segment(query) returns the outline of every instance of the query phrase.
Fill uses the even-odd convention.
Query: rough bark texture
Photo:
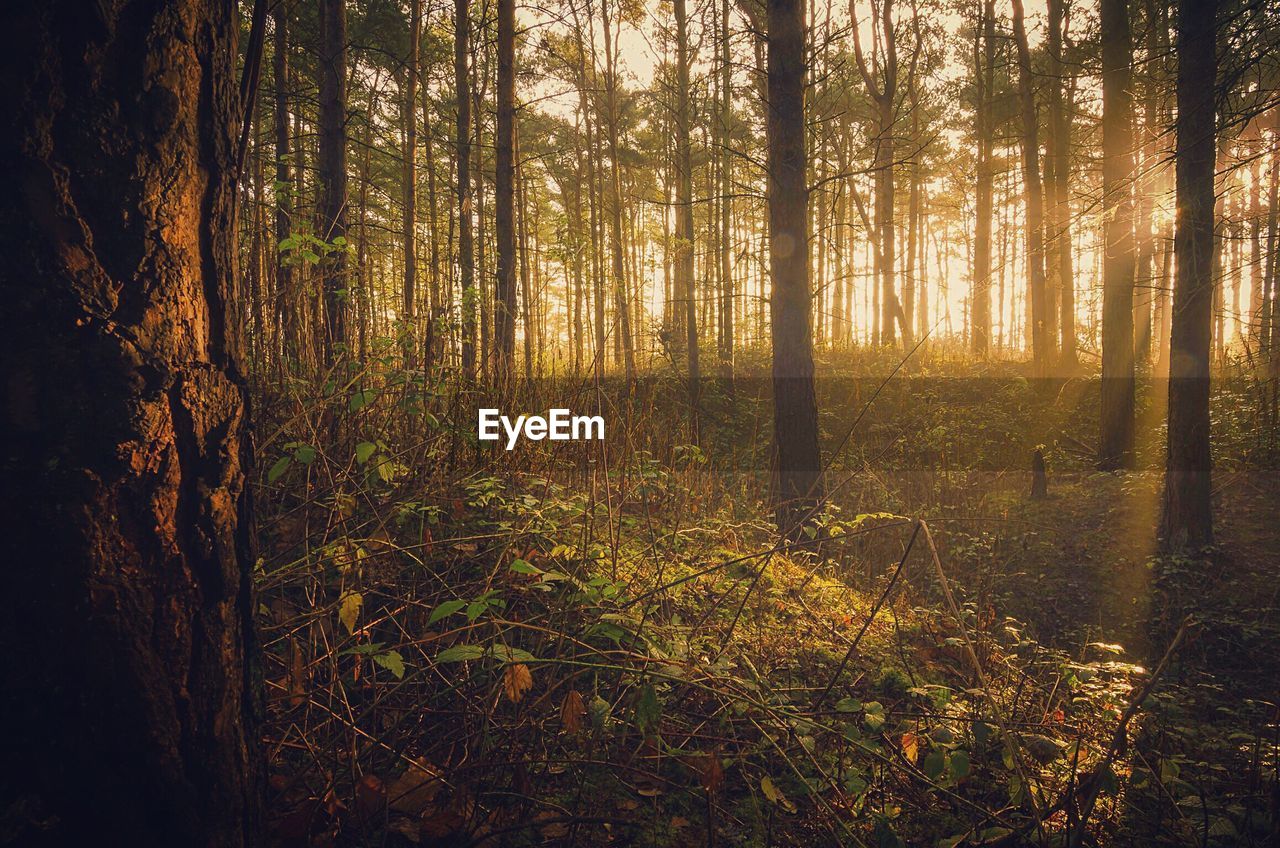
[[[1133,149],[1131,72],[1132,50],[1127,0],[1101,0],[1103,80],[1103,212],[1104,224],[1102,358],[1099,464],[1103,471],[1132,466],[1134,445],[1135,387],[1133,304],[1135,264],[1133,181],[1134,168]]]
[[[771,300],[775,434],[779,472],[777,519],[781,532],[798,535],[798,521],[821,495],[817,411],[814,388],[808,260],[804,74],[805,27],[802,0],[768,0],[768,113],[767,117],[769,242],[772,287]]]
[[[21,845],[245,846],[256,842],[261,829],[258,701],[249,498],[244,479],[250,460],[244,381],[225,318],[235,286],[234,163],[238,122],[234,5],[196,1],[79,3],[50,0],[12,7],[1,38],[6,97],[0,287],[3,297],[3,504],[7,610],[0,620],[5,735],[0,796],[8,836]]]
[[[1166,474],[1161,533],[1163,549],[1200,548],[1213,543],[1210,494],[1211,474],[1209,396],[1209,361],[1212,325],[1216,130],[1215,124],[1216,36],[1216,0],[1181,0],[1178,4],[1176,160],[1177,215],[1175,241],[1176,269],[1172,310]]]
[[[285,2],[278,2],[272,9],[274,33],[273,79],[274,90],[273,128],[275,145],[275,237],[277,245],[290,236],[293,210],[288,100],[289,92],[289,66],[288,62],[289,18]],[[286,252],[276,249],[276,307],[280,323],[283,342],[281,346],[284,359],[296,361],[300,347],[297,308],[297,294],[294,284],[294,275]]]

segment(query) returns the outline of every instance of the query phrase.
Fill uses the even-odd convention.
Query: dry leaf
[[[912,732],[907,732],[902,735],[901,740],[901,744],[904,755],[908,761],[913,763],[917,760],[919,749],[919,740],[916,734]]]
[[[444,787],[437,770],[424,758],[419,758],[387,788],[386,795],[393,810],[413,815],[420,814],[432,804],[435,798]]]
[[[297,707],[306,702],[307,671],[302,649],[298,639],[290,638],[290,659],[287,690],[288,689],[290,706]]]
[[[355,810],[361,820],[367,820],[381,814],[387,802],[387,788],[383,780],[374,774],[365,774],[355,786]]]
[[[705,757],[700,770],[701,774],[701,784],[708,793],[715,793],[724,782],[724,774],[718,753],[714,751]]]
[[[527,692],[532,688],[533,682],[529,668],[524,663],[515,663],[507,666],[504,672],[503,687],[508,699],[513,703],[519,703]]]
[[[583,726],[583,720],[587,713],[586,707],[582,695],[576,690],[570,690],[565,697],[561,705],[560,718],[564,732],[575,734],[579,733]]]

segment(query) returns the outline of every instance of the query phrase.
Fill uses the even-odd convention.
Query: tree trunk
[[[674,0],[677,41],[676,124],[677,172],[675,285],[684,303],[684,318],[687,354],[691,436],[692,443],[697,444],[699,440],[699,396],[700,386],[699,343],[694,267],[694,223],[689,102],[689,48],[688,25],[685,0]]]
[[[622,228],[623,206],[624,202],[619,157],[619,138],[617,93],[618,77],[614,52],[612,28],[608,12],[609,0],[601,0],[602,29],[604,34],[606,111],[612,195],[610,226],[612,239],[612,266],[616,316],[619,327],[617,343],[621,347],[624,359],[625,376],[629,384],[635,381],[636,371],[629,304],[627,299]]]
[[[1026,34],[1022,0],[1013,0],[1013,29],[1017,49],[1022,130],[1021,139],[1024,182],[1027,277],[1029,304],[1029,330],[1034,364],[1037,374],[1042,376],[1047,373],[1050,355],[1050,342],[1047,331],[1047,290],[1045,266],[1043,197],[1039,161],[1038,124],[1032,79],[1031,59]]]
[[[780,532],[793,539],[800,537],[803,522],[821,494],[821,475],[811,330],[811,295],[808,276],[808,258],[804,75],[805,22],[802,0],[768,0],[768,70],[767,153],[770,254],[775,434],[779,476],[776,517]]]
[[[1176,161],[1177,219],[1175,241],[1176,267],[1172,312],[1166,474],[1160,537],[1163,550],[1198,549],[1212,544],[1209,362],[1212,322],[1216,131],[1215,123],[1216,39],[1216,0],[1179,0],[1177,47],[1179,62],[1177,88]]]
[[[513,375],[515,314],[516,310],[516,238],[514,223],[515,200],[514,123],[514,56],[515,0],[497,0],[497,57],[495,160],[495,223],[497,250],[494,320],[495,357],[494,372],[500,381],[508,382]]]
[[[977,144],[975,207],[976,212],[970,319],[971,331],[971,350],[976,356],[985,357],[989,354],[992,325],[991,306],[991,249],[993,202],[993,171],[992,167],[993,129],[992,105],[995,61],[994,0],[981,0],[980,19],[974,47],[974,70],[977,90],[975,106],[975,133]],[[979,40],[983,51],[979,54]]]
[[[1103,95],[1103,216],[1104,226],[1102,365],[1099,466],[1103,471],[1133,466],[1135,398],[1133,296],[1135,265],[1135,248],[1133,228],[1133,151],[1131,74],[1132,50],[1127,0],[1101,0]]]
[[[1065,65],[1062,58],[1062,46],[1066,7],[1064,0],[1053,0],[1049,5],[1049,23],[1048,44],[1052,69],[1049,95],[1050,115],[1050,128],[1047,160],[1052,162],[1051,197],[1050,205],[1051,269],[1047,269],[1046,276],[1052,271],[1059,308],[1056,324],[1060,331],[1060,364],[1066,373],[1074,371],[1078,365],[1076,337],[1075,291],[1071,229],[1070,176],[1071,112],[1063,100],[1063,92],[1066,87]],[[1053,321],[1053,310],[1050,305],[1048,318]],[[1049,331],[1049,344],[1053,345],[1053,333]]]
[[[297,308],[297,294],[294,282],[294,274],[286,253],[277,246],[291,235],[293,204],[293,181],[290,173],[291,159],[288,104],[289,84],[288,45],[288,12],[284,3],[277,3],[273,10],[274,42],[273,73],[274,95],[275,177],[276,183],[275,198],[276,282],[276,307],[282,338],[280,353],[287,363],[295,364],[300,351]]]
[[[404,117],[403,224],[403,302],[401,319],[404,324],[403,332],[407,335],[406,365],[412,366],[416,350],[415,327],[417,268],[416,237],[417,191],[417,92],[419,77],[419,45],[421,38],[422,14],[422,0],[411,0],[410,27],[410,46],[407,58],[407,85],[403,103]]]
[[[325,242],[338,247],[322,259],[322,287],[324,294],[324,364],[331,367],[336,360],[338,349],[346,343],[346,305],[348,294],[346,239],[347,196],[346,149],[347,62],[346,57],[346,13],[344,0],[322,0],[320,13],[321,31],[321,51],[319,65],[319,130],[317,162],[320,194],[318,207],[320,236]]]
[[[468,65],[469,51],[469,0],[455,0],[454,21],[454,55],[456,118],[456,188],[458,208],[458,258],[459,264],[462,319],[461,363],[464,376],[468,381],[474,381],[476,374],[476,303],[471,191],[470,106],[471,100]]]
[[[5,203],[0,213],[2,319],[0,365],[8,395],[3,410],[5,532],[0,543],[10,601],[0,623],[7,772],[0,808],[38,810],[38,826],[9,815],[5,834],[17,845],[247,846],[261,842],[263,785],[259,732],[262,706],[256,641],[250,496],[245,483],[251,460],[246,385],[228,313],[235,294],[235,158],[240,116],[236,80],[235,5],[184,0],[162,3],[118,2],[87,11],[81,3],[49,0],[8,9],[0,61],[10,103],[1,144]]]
[[[732,78],[730,56],[729,0],[721,0],[720,66],[721,76],[721,102],[719,110],[721,148],[720,153],[720,252],[722,295],[720,362],[720,376],[731,382],[734,377],[735,338],[734,315],[736,304],[736,291],[731,260],[732,253],[731,222],[733,206],[732,159],[730,145],[730,131],[732,124]]]

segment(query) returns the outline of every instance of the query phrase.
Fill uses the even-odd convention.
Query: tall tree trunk
[[[7,779],[0,793],[0,809],[38,810],[38,825],[10,815],[5,831],[14,844],[247,846],[260,843],[262,831],[261,676],[256,660],[251,504],[246,479],[251,463],[246,385],[230,314],[236,291],[235,178],[240,112],[236,80],[235,4],[180,0],[167,3],[117,2],[87,12],[81,3],[49,0],[10,7],[0,39],[0,66],[9,100],[0,146],[4,158],[0,236],[6,258],[0,269],[0,369],[8,395],[0,416],[4,445],[1,548],[9,600],[0,624]]]
[[[675,0],[674,7],[677,40],[676,125],[677,168],[676,229],[676,286],[684,303],[684,320],[686,339],[690,412],[691,440],[696,444],[699,440],[699,399],[700,385],[699,342],[694,267],[694,213],[693,209],[689,93],[689,42],[686,0]]]
[[[729,0],[721,0],[720,20],[721,24],[720,43],[721,101],[719,109],[720,131],[720,242],[719,249],[721,269],[722,305],[719,359],[721,377],[732,382],[734,375],[735,339],[734,315],[737,299],[731,259],[732,255],[731,222],[733,206],[732,159],[730,145],[733,109],[730,52]]]
[[[1067,87],[1066,72],[1062,54],[1066,9],[1065,0],[1053,0],[1049,4],[1049,21],[1048,44],[1052,68],[1049,94],[1050,128],[1047,160],[1053,163],[1052,169],[1050,211],[1051,267],[1046,269],[1046,276],[1053,279],[1059,310],[1054,322],[1053,307],[1049,306],[1049,319],[1060,332],[1060,363],[1064,371],[1071,372],[1078,366],[1076,334],[1074,263],[1071,230],[1070,178],[1071,110],[1064,102],[1063,92]],[[1053,332],[1049,329],[1049,345],[1053,345]]]
[[[780,532],[797,539],[801,534],[803,520],[821,496],[821,472],[811,335],[811,295],[808,276],[807,204],[805,132],[805,20],[802,0],[768,0],[767,155],[773,361],[772,366],[775,412],[775,438],[779,475],[776,518]]]
[[[630,383],[635,380],[636,372],[629,303],[627,298],[622,223],[624,201],[619,158],[619,140],[617,91],[618,79],[609,11],[609,0],[601,0],[602,29],[604,34],[606,111],[612,195],[610,226],[612,239],[612,265],[616,317],[619,327],[618,343],[622,349],[626,380]]]
[[[417,202],[417,129],[419,66],[419,46],[421,39],[422,15],[422,0],[411,0],[410,27],[410,46],[407,58],[407,82],[403,105],[404,127],[403,210],[403,302],[401,318],[407,338],[406,364],[412,366],[416,351],[416,329],[415,325],[417,269],[416,232]]]
[[[991,249],[993,202],[993,177],[992,158],[994,134],[992,108],[995,63],[994,0],[978,0],[981,4],[974,50],[974,69],[977,92],[975,106],[975,133],[977,144],[975,207],[976,212],[970,319],[971,329],[971,351],[978,356],[985,357],[989,354],[992,325],[991,306]],[[983,45],[980,55],[978,41]]]
[[[293,182],[290,170],[292,156],[290,146],[288,100],[289,93],[288,36],[288,11],[286,3],[280,2],[273,7],[274,46],[273,69],[274,98],[275,174],[276,188],[274,193],[275,203],[276,307],[282,338],[280,354],[289,365],[295,364],[300,352],[296,291],[293,270],[285,251],[277,246],[290,236],[294,204]]]
[[[1013,28],[1018,57],[1019,80],[1018,84],[1022,125],[1021,137],[1025,207],[1026,254],[1030,333],[1033,361],[1038,375],[1047,374],[1050,355],[1050,342],[1047,331],[1047,314],[1048,304],[1045,265],[1043,199],[1039,160],[1038,123],[1032,78],[1031,60],[1026,33],[1022,0],[1013,0]]]
[[[1102,360],[1099,467],[1104,470],[1132,467],[1134,445],[1135,385],[1133,327],[1133,295],[1135,264],[1135,248],[1133,228],[1133,153],[1131,72],[1132,49],[1127,0],[1101,0],[1103,111],[1103,210],[1104,232]]]
[[[1160,536],[1163,550],[1196,549],[1212,544],[1210,424],[1209,407],[1210,382],[1209,361],[1212,326],[1215,162],[1216,144],[1215,108],[1217,0],[1179,0],[1177,30],[1178,79],[1177,83],[1176,158],[1177,219],[1175,240],[1176,268],[1172,313],[1166,473]]]
[[[515,21],[514,0],[497,0],[497,57],[495,160],[495,223],[497,250],[494,320],[495,355],[494,372],[500,381],[509,382],[513,375],[515,314],[516,310],[516,236],[514,224],[515,201],[514,122],[514,39]]]
[[[346,147],[347,64],[346,57],[346,13],[344,0],[321,0],[321,51],[319,65],[319,130],[317,162],[319,182],[319,201],[318,206],[320,235],[327,243],[340,246],[322,259],[322,287],[324,294],[324,365],[334,365],[339,347],[346,344],[346,307],[348,292],[346,238],[347,198]]]
[[[476,378],[476,302],[474,256],[472,226],[470,117],[469,32],[469,0],[455,0],[454,19],[454,58],[456,113],[456,189],[458,208],[458,249],[462,318],[461,360],[464,377],[471,382]]]

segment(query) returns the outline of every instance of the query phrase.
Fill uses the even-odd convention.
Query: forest
[[[109,845],[304,848],[447,846],[1280,847],[1280,0],[101,0],[14,0],[0,30],[0,77],[7,82],[0,153],[0,363],[3,415],[0,847]]]

